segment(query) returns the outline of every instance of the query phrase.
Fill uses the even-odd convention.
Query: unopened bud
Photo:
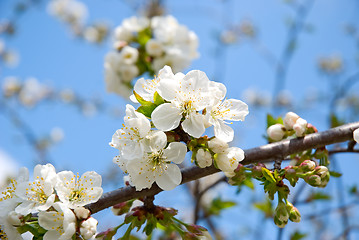
[[[302,172],[308,172],[314,170],[316,166],[316,163],[314,161],[310,160],[306,160],[302,162],[299,167]]]
[[[321,182],[321,177],[317,175],[312,175],[310,176],[309,176],[306,178],[305,179],[306,182],[310,185],[314,187],[316,187],[320,186],[322,181]]]
[[[287,222],[289,217],[289,214],[287,210],[286,204],[284,202],[280,201],[278,204],[278,205],[275,210],[275,216],[279,221],[283,222]]]
[[[322,188],[326,187],[326,186],[328,183],[330,179],[330,174],[328,171],[327,174],[323,177],[321,179],[322,182],[320,186],[318,186]]]
[[[91,238],[96,234],[98,221],[92,217],[91,217],[86,220],[81,222],[80,227],[80,232],[82,237],[86,240]]]
[[[209,151],[205,151],[202,148],[198,150],[196,154],[196,161],[198,165],[200,168],[204,168],[212,165],[213,159],[212,161],[212,156]]]
[[[301,137],[305,135],[304,134],[307,128],[307,121],[301,118],[299,118],[293,126],[293,130],[295,131],[297,137]]]
[[[288,112],[285,116],[283,120],[283,123],[286,129],[291,130],[292,130],[294,125],[299,117],[296,113],[292,112]]]
[[[359,128],[357,129],[353,132],[353,136],[354,142],[355,140],[358,144],[359,142]]]
[[[327,167],[323,166],[317,166],[315,169],[315,174],[319,175],[321,178],[325,177],[327,174],[329,172]]]
[[[208,142],[208,146],[213,152],[217,153],[221,153],[225,152],[228,148],[228,143],[225,142],[218,139],[219,138],[215,138],[209,141]]]
[[[21,220],[23,216],[23,215],[20,214],[15,212],[16,211],[12,211],[8,214],[7,218],[8,222],[12,225],[14,226],[18,226],[21,225]]]
[[[257,165],[253,167],[252,170],[252,176],[255,178],[262,178],[263,176],[262,170],[263,166]]]
[[[281,124],[273,124],[275,125],[271,125],[267,130],[267,134],[269,137],[270,138],[275,141],[278,141],[282,140],[285,134],[285,127]]]
[[[87,219],[90,215],[90,211],[87,209],[83,207],[76,207],[74,210],[74,212],[77,218],[80,219]]]
[[[130,211],[131,206],[132,208],[133,201],[129,200],[131,201],[122,202],[115,205],[111,208],[111,212],[112,211],[114,215],[119,216]]]
[[[274,223],[280,228],[284,228],[286,225],[288,221],[289,220],[284,221],[280,221],[275,215],[274,219]]]
[[[301,215],[297,208],[293,206],[290,211],[289,214],[289,220],[293,222],[300,222],[301,218]]]

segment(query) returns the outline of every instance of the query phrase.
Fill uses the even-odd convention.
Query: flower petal
[[[160,105],[152,112],[152,113],[151,117],[153,122],[156,127],[157,128],[163,131],[168,131],[177,128],[179,124],[182,117],[181,112],[181,110],[177,108],[173,105],[170,103],[165,103]]]
[[[221,140],[225,142],[230,142],[233,140],[234,136],[234,130],[229,126],[224,123],[224,121],[220,120],[218,120],[216,124],[214,126],[214,132],[216,137]]]
[[[180,142],[173,142],[169,144],[169,145],[166,149],[162,150],[164,151],[163,155],[166,159],[166,161],[172,162],[178,164],[182,163],[184,160],[185,156],[187,152],[187,148],[185,144]]]
[[[178,166],[174,164],[168,164],[164,169],[163,171],[157,171],[156,174],[156,182],[159,187],[164,190],[171,190],[173,189],[181,183],[182,177],[181,172]]]
[[[203,115],[198,114],[194,112],[189,115],[188,118],[183,121],[181,126],[185,132],[194,137],[197,138],[201,137],[205,131],[204,123],[206,122]]]
[[[147,152],[159,151],[165,147],[167,143],[167,138],[166,134],[162,131],[151,131],[149,135],[147,136],[146,137],[144,143],[144,150]]]

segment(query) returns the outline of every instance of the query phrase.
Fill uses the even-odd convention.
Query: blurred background
[[[68,170],[75,172],[96,171],[102,175],[105,192],[123,186],[124,175],[111,159],[119,153],[108,145],[114,132],[122,126],[125,106],[130,100],[114,93],[107,93],[104,78],[104,57],[112,48],[114,40],[113,31],[123,20],[132,16],[169,14],[198,35],[200,56],[184,72],[194,69],[203,70],[210,79],[224,83],[227,87],[227,97],[241,99],[249,105],[249,114],[244,122],[234,123],[235,139],[231,145],[246,149],[266,144],[267,113],[277,117],[292,110],[322,131],[341,124],[359,120],[359,2],[354,0],[266,0],[199,0],[195,1],[155,0],[151,1],[129,0],[79,0],[72,6],[73,18],[69,19],[54,13],[51,9],[52,1],[38,0],[0,0],[0,81],[2,88],[0,98],[0,185],[4,184],[8,175],[14,175],[22,165],[32,169],[36,164],[50,162],[56,167],[57,171]],[[202,198],[204,206],[214,207],[213,198],[221,201],[218,211],[209,211],[198,219],[198,224],[205,226],[220,239],[359,239],[359,229],[358,154],[346,153],[331,156],[331,169],[344,175],[339,178],[332,178],[326,189],[318,190],[301,184],[291,192],[291,199],[295,201],[302,215],[302,223],[289,223],[283,231],[276,227],[271,218],[272,210],[266,201],[262,186],[254,184],[254,189],[244,187],[239,194],[236,187],[226,187],[227,183],[219,183]],[[194,209],[187,208],[195,202],[190,190],[194,187],[188,184],[156,196],[155,204],[178,208],[180,217],[189,222],[193,221]],[[120,224],[123,218],[113,216],[108,209],[94,215],[99,221],[99,231]],[[220,174],[199,183],[202,188],[220,178]]]

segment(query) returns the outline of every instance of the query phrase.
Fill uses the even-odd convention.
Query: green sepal
[[[162,104],[165,103],[165,100],[161,97],[157,91],[154,93],[154,99],[153,97],[154,103],[154,104],[158,105],[157,106]]]
[[[137,110],[137,112],[144,114],[146,117],[151,118],[151,115],[154,110],[157,106],[156,105],[152,103],[152,105],[144,106],[140,106]]]

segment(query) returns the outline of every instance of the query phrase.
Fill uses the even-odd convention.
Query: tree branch
[[[352,123],[346,124],[323,132],[311,134],[304,137],[303,138],[289,139],[278,142],[265,145],[258,147],[245,150],[245,159],[240,163],[244,165],[261,162],[269,162],[279,158],[284,159],[291,154],[301,152],[308,149],[321,147],[327,145],[352,140],[353,136],[353,131],[359,127],[359,121]],[[86,206],[93,214],[121,202],[136,198],[157,194],[163,190],[154,184],[151,188],[140,191],[136,191],[134,187],[125,187],[106,193],[95,203],[90,204]],[[219,172],[213,165],[206,168],[200,168],[196,166],[189,167],[182,169],[182,184]]]

